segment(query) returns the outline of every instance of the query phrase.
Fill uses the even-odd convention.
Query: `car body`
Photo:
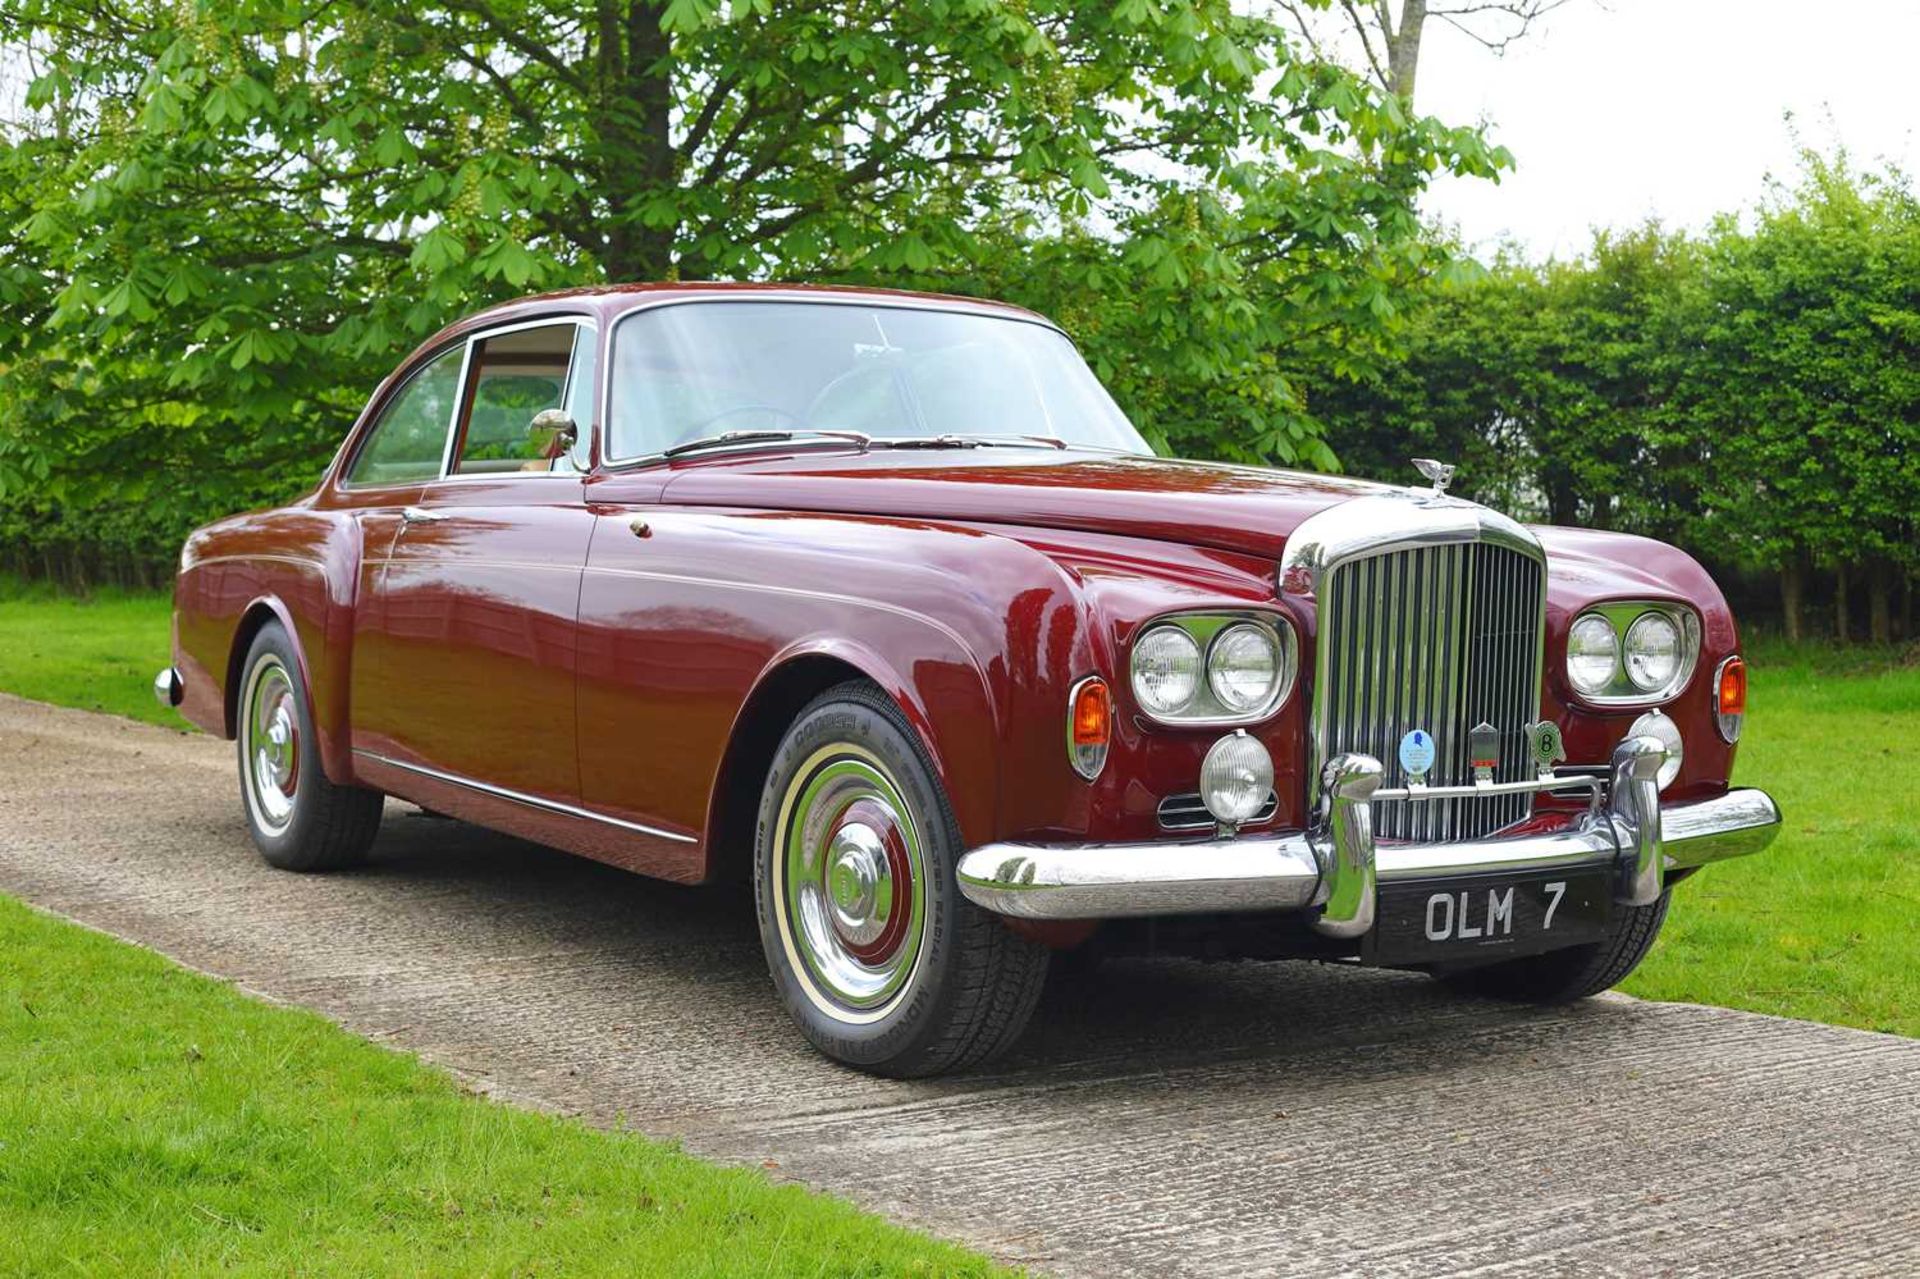
[[[1729,787],[1745,693],[1734,618],[1708,573],[1678,549],[1618,533],[1533,527],[1445,494],[1446,467],[1416,487],[1153,457],[1049,321],[994,302],[856,290],[678,284],[574,291],[497,306],[437,333],[381,384],[313,492],[283,507],[214,522],[187,539],[176,580],[174,654],[155,691],[203,729],[237,739],[249,824],[271,859],[303,870],[352,860],[372,837],[380,794],[683,884],[753,878],[775,983],[812,1041],[842,1061],[893,1074],[925,1073],[983,1060],[1014,1040],[1052,951],[1076,948],[1361,959],[1554,998],[1585,993],[1656,929],[1672,883],[1710,861],[1764,848],[1780,818],[1764,793]]]

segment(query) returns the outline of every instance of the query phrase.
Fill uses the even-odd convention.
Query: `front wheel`
[[[1669,907],[1670,891],[1648,906],[1616,906],[1605,937],[1597,943],[1550,952],[1543,955],[1466,968],[1436,971],[1435,976],[1457,989],[1489,997],[1544,1004],[1568,1003],[1610,989],[1628,976],[1646,956],[1657,939]]]
[[[755,897],[763,946],[778,994],[802,1032],[824,1055],[860,1069],[893,1077],[923,1076],[980,1064],[1008,1048],[1022,1032],[1040,995],[1047,969],[1047,949],[1018,937],[961,896],[953,869],[963,845],[948,803],[903,714],[878,687],[859,681],[829,690],[800,713],[778,748],[764,787],[756,839]]]
[[[379,792],[331,783],[322,770],[310,706],[306,702],[295,652],[285,630],[277,622],[267,624],[255,636],[243,663],[236,740],[243,805],[252,838],[265,860],[277,868],[304,872],[336,869],[362,861],[380,825],[384,797]]]

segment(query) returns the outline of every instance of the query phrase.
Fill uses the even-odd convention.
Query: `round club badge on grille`
[[[1403,735],[1398,746],[1398,759],[1410,784],[1422,784],[1426,775],[1432,768],[1436,755],[1434,739],[1425,730],[1416,728]]]

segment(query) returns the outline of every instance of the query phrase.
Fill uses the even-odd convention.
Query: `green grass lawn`
[[[153,954],[0,899],[0,1274],[239,1273],[806,1276],[998,1274],[986,1261],[754,1171],[717,1168],[640,1137],[500,1105],[467,1094],[446,1074],[346,1033],[314,1014],[259,1002]]]
[[[170,661],[170,599],[164,595],[102,591],[85,601],[0,576],[0,690],[63,705],[108,712],[172,727],[187,726],[177,713],[159,704],[152,694],[152,677]]]
[[[1675,890],[1675,904],[1658,947],[1622,989],[1642,997],[1718,1004],[1920,1037],[1920,645],[1901,650],[1803,648],[1763,642],[1750,647],[1752,674],[1748,720],[1736,762],[1734,782],[1769,790],[1784,812],[1783,832],[1765,854],[1709,867]]]

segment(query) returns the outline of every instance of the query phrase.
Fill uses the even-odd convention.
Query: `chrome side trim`
[[[368,750],[353,748],[353,754],[379,763],[494,797],[555,813],[590,820],[654,837],[682,843],[698,843],[697,837],[612,817],[584,808],[504,788],[445,771],[397,760]]]

